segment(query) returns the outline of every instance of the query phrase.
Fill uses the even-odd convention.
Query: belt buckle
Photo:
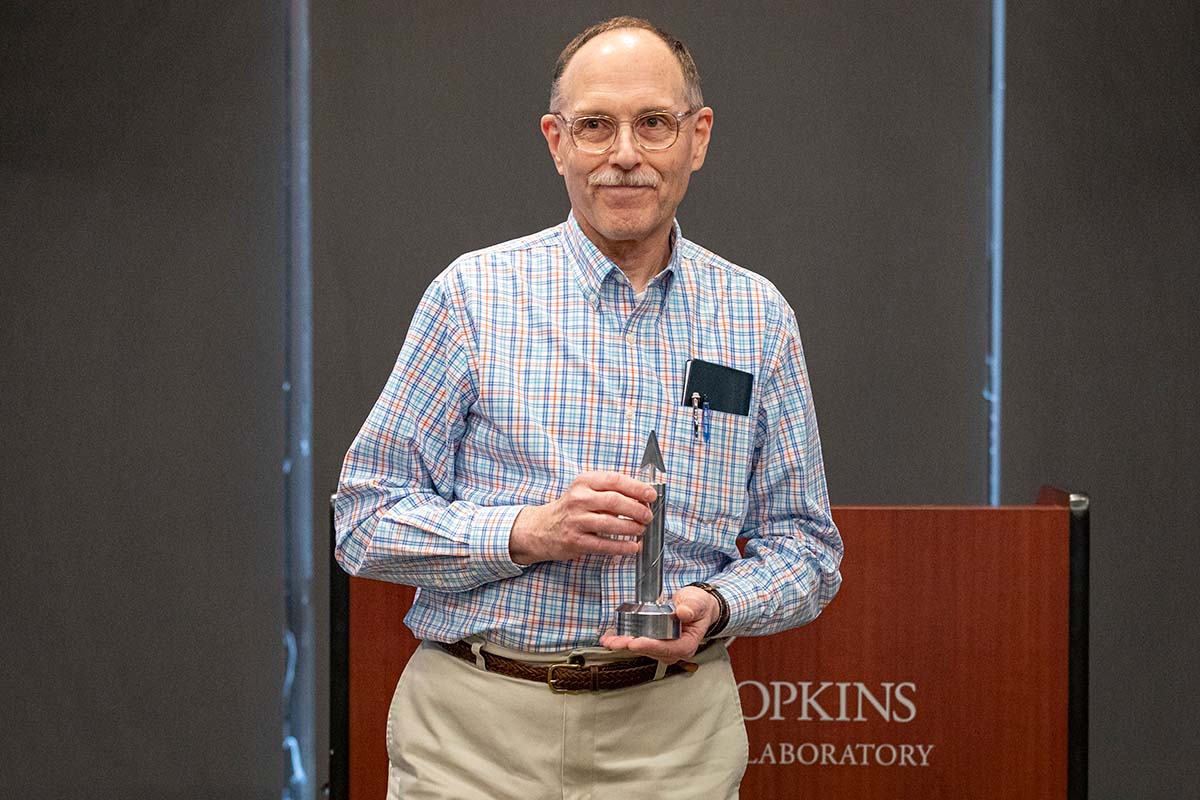
[[[552,692],[560,694],[570,694],[581,693],[587,691],[586,689],[566,689],[558,687],[555,682],[554,674],[556,669],[564,668],[573,669],[584,668],[584,658],[580,655],[571,655],[567,662],[562,662],[553,664],[548,667],[546,677],[546,683]]]

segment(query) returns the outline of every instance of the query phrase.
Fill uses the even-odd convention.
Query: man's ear
[[[541,119],[541,131],[546,141],[558,173],[564,176],[564,166],[562,157],[560,153],[560,147],[562,143],[562,131],[557,117],[552,114],[545,114]]]
[[[705,160],[711,136],[713,121],[713,109],[707,106],[702,108],[697,112],[694,123],[692,142],[692,172],[697,171],[701,168]]]

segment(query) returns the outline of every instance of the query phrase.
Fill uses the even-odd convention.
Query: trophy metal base
[[[618,635],[637,637],[644,637],[661,640],[672,640],[680,637],[680,622],[674,615],[674,607],[669,604],[661,605],[649,603],[624,603],[619,606],[616,613],[617,622],[616,629]]]

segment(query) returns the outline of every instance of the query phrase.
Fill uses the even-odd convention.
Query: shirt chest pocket
[[[706,441],[703,426],[696,432],[693,410],[685,406],[676,406],[672,414],[670,429],[672,437],[668,475],[667,503],[669,511],[682,517],[682,529],[677,532],[682,538],[701,541],[714,537],[721,542],[739,531],[747,510],[747,489],[754,453],[755,416],[753,407],[749,416],[711,411],[708,415],[708,437]]]

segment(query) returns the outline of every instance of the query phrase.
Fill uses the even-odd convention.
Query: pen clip
[[[699,392],[693,392],[690,397],[693,411],[692,415],[693,423],[693,434],[695,439],[699,441],[702,424],[702,414],[701,407],[702,397]],[[707,407],[707,403],[704,403],[705,407]]]

